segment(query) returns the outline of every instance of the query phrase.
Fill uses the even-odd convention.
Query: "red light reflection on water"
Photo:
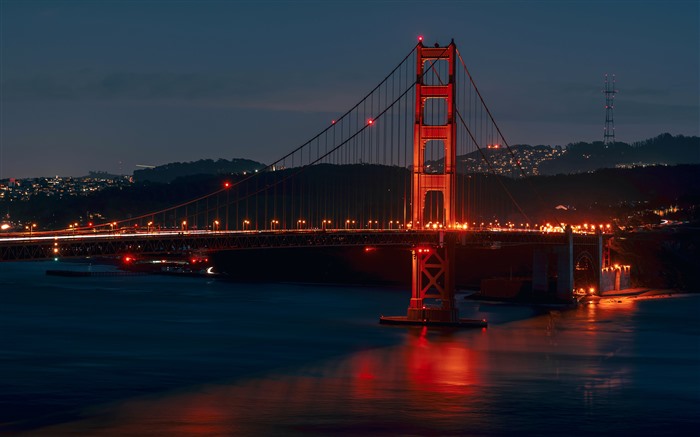
[[[469,395],[473,393],[473,387],[480,384],[479,375],[474,371],[476,355],[464,342],[464,337],[446,336],[431,338],[430,333],[426,328],[422,328],[418,335],[410,338],[408,347],[404,348],[407,375],[406,380],[409,385],[413,385],[416,390],[463,395]]]
[[[42,430],[36,435],[60,435],[63,430],[84,431],[86,435],[147,435],[151,432],[164,435],[194,436],[209,435],[252,435],[293,432],[315,432],[321,429],[327,434],[333,434],[332,429],[345,430],[347,417],[358,421],[369,420],[388,405],[413,411],[409,417],[403,415],[395,416],[397,433],[414,431],[413,427],[432,422],[438,414],[460,417],[478,406],[483,377],[478,374],[478,353],[470,349],[469,342],[483,335],[475,330],[468,334],[418,329],[409,333],[404,344],[398,346],[362,351],[341,359],[327,361],[302,369],[292,375],[267,375],[262,379],[243,380],[226,385],[216,385],[197,388],[190,392],[127,402],[96,413],[82,421]],[[325,424],[325,418],[334,417],[332,425]]]

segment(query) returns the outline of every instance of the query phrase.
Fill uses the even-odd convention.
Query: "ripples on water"
[[[396,289],[260,284],[232,284],[195,278],[143,277],[60,278],[43,275],[51,263],[0,264],[0,434],[61,435],[430,435],[583,435],[587,434],[685,435],[700,431],[700,329],[697,322],[700,296],[648,301],[623,301],[582,307],[575,310],[557,310],[463,301],[461,315],[488,318],[489,329],[458,331],[378,326],[379,314],[404,314],[409,292]]]

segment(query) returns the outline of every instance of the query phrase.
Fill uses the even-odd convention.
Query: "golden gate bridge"
[[[547,206],[519,204],[510,182],[496,172],[485,150],[492,146],[505,147],[511,155],[512,175],[526,176],[518,158],[505,139],[454,42],[444,46],[426,47],[421,39],[388,75],[348,111],[329,121],[316,135],[259,171],[230,177],[217,189],[201,197],[151,212],[146,205],[135,205],[131,217],[97,223],[75,223],[63,230],[0,237],[0,261],[133,254],[152,254],[206,252],[254,248],[357,246],[381,246],[404,247],[413,251],[412,295],[407,316],[384,320],[417,323],[460,324],[454,298],[455,246],[532,245],[534,249],[533,288],[546,288],[552,272],[551,264],[556,264],[557,296],[566,301],[572,295],[575,265],[582,257],[595,268],[597,285],[602,287],[601,269],[610,265],[601,229],[596,233],[577,234],[555,217],[531,219]],[[461,157],[477,153],[491,170],[490,176],[471,173]],[[440,306],[426,306],[428,299],[438,299]]]

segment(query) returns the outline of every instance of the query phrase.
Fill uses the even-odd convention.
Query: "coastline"
[[[604,292],[599,296],[587,296],[581,299],[579,303],[604,303],[619,302],[633,300],[639,300],[660,299],[685,297],[697,295],[697,293],[688,292],[675,289],[641,288],[633,288],[622,290],[615,290]]]

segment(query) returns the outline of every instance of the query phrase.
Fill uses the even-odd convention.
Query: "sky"
[[[615,126],[617,140],[632,143],[664,133],[698,135],[700,120],[700,2],[696,0],[630,1],[360,1],[185,1],[143,0],[80,1],[0,0],[0,179],[45,176],[82,176],[93,170],[130,175],[137,166],[222,158],[246,158],[269,163],[309,139],[357,102],[395,67],[423,34],[426,44],[455,42],[509,144],[564,145],[574,142],[602,140],[605,114],[602,90],[604,73],[616,74]]]

